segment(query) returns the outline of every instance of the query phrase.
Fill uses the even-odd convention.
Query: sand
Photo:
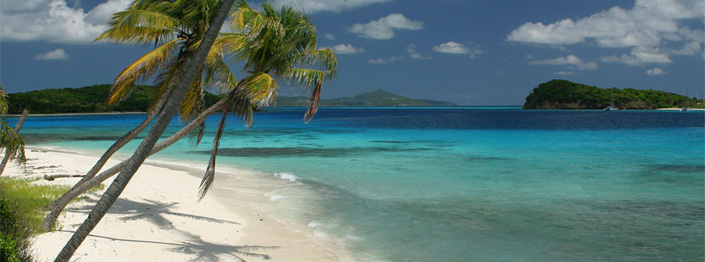
[[[311,233],[294,230],[255,210],[228,200],[224,193],[209,193],[202,201],[198,201],[196,192],[202,173],[195,174],[199,169],[179,168],[180,164],[147,160],[135,175],[121,196],[109,212],[86,239],[73,256],[72,261],[291,261],[338,261],[337,255],[322,246]],[[40,178],[46,175],[81,175],[93,165],[100,153],[62,151],[58,148],[33,147],[26,150],[28,160],[26,171],[10,163],[2,175],[23,178]],[[60,217],[57,231],[41,234],[34,239],[33,249],[37,261],[52,261],[85,218],[102,193],[98,192],[84,195],[84,199],[70,204]],[[53,181],[39,180],[33,183],[73,185],[80,178],[58,178]],[[228,179],[248,178],[254,175],[246,171],[230,169]],[[256,198],[266,199],[265,194],[255,188],[246,193],[245,200]],[[119,162],[112,160],[105,166],[111,166]],[[106,189],[112,179],[110,179],[104,183]]]

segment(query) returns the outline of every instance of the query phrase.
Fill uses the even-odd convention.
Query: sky
[[[381,89],[408,97],[450,101],[462,105],[522,105],[526,96],[540,84],[557,78],[604,88],[609,87],[659,90],[693,96],[705,97],[705,55],[702,48],[705,43],[705,1],[700,0],[344,0],[272,0],[274,6],[290,5],[306,12],[318,29],[318,47],[332,49],[338,56],[338,77],[324,84],[323,98],[336,98]],[[112,44],[108,42],[92,42],[104,30],[111,14],[124,9],[132,1],[126,0],[1,0],[0,5],[0,83],[8,93],[112,83],[122,69],[148,51],[148,47]],[[282,95],[300,94],[302,90],[290,90],[282,87]],[[253,7],[262,1],[247,1]]]

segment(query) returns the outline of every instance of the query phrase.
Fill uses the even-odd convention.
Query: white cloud
[[[40,54],[36,55],[35,58],[37,60],[67,60],[71,57],[62,49],[55,49],[55,50]]]
[[[2,41],[41,41],[63,43],[90,43],[100,34],[107,29],[105,24],[112,13],[126,8],[130,0],[110,0],[97,6],[87,13],[81,8],[73,8],[68,6],[65,0],[38,1],[8,0],[3,0],[0,10],[0,35],[2,35]]]
[[[307,13],[326,12],[340,12],[344,10],[357,8],[378,3],[383,3],[391,1],[389,0],[346,0],[348,1],[340,0],[273,0],[271,2],[274,7],[278,8],[284,5],[291,6]]]
[[[322,47],[331,49],[334,53],[339,54],[347,54],[362,53],[366,51],[362,48],[355,47],[350,44],[339,44],[332,47]]]
[[[572,71],[560,71],[555,73],[557,75],[575,75],[576,73]]]
[[[567,56],[544,60],[536,60],[528,62],[531,65],[569,65],[574,66],[578,69],[583,70],[595,70],[598,68],[598,64],[593,62],[587,62],[589,63],[583,62],[580,58],[572,54]]]
[[[112,17],[114,13],[125,10],[134,0],[109,0],[109,1],[99,4],[86,14],[86,22],[97,25],[102,24],[107,24]]]
[[[350,29],[351,32],[358,34],[358,36],[368,38],[384,40],[391,39],[394,35],[394,29],[418,30],[423,29],[423,22],[410,20],[400,13],[394,13],[380,19],[363,24],[357,23],[353,25]]]
[[[656,48],[642,47],[638,47],[631,50],[630,55],[615,56],[615,55],[605,57],[601,57],[603,62],[616,63],[624,63],[630,65],[641,65],[649,63],[672,63],[672,61],[667,54],[666,54],[661,50]]]
[[[692,41],[694,42],[689,42],[684,44],[680,49],[676,49],[671,52],[672,53],[678,55],[694,55],[700,53],[702,49],[701,47],[701,43],[696,41]]]
[[[334,40],[336,39],[334,35],[329,33],[325,33],[324,35],[324,39],[325,38],[329,40]]]
[[[469,46],[459,43],[452,41],[450,41],[433,47],[433,50],[437,52],[451,54],[469,54],[471,58],[475,58],[484,53],[484,51],[477,47]]]
[[[649,75],[664,75],[668,74],[661,69],[661,68],[655,67],[657,68],[649,69],[645,72]]]
[[[671,54],[696,54],[703,51],[699,46],[696,51],[695,44],[687,43],[683,49],[667,48],[672,45],[684,45],[679,42],[694,42],[701,43],[705,41],[702,30],[693,30],[685,26],[679,26],[679,21],[690,19],[702,20],[705,16],[705,1],[699,0],[636,0],[633,8],[629,10],[616,6],[584,18],[575,20],[568,18],[549,24],[527,22],[510,32],[507,37],[507,41],[523,43],[529,43],[555,45],[568,45],[591,42],[600,47],[609,48],[633,47],[632,56],[611,58],[607,60],[618,60],[627,61],[631,64],[653,61],[662,62],[668,60],[668,54],[662,52],[660,58],[644,59],[633,56],[646,48],[656,48],[672,50]]]
[[[417,52],[417,46],[414,44],[409,44],[406,49],[406,52],[409,53],[409,57],[412,59],[421,60],[431,59],[431,56],[426,56],[422,55]]]
[[[404,60],[404,57],[394,56],[387,59],[382,58],[372,59],[368,60],[369,63],[374,64],[386,64],[398,61]]]
[[[455,42],[451,41],[442,44],[438,46],[434,46],[433,50],[437,52],[453,54],[469,54],[470,50],[462,44]]]

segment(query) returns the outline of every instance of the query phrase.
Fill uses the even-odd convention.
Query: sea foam
[[[275,173],[274,175],[281,178],[282,179],[292,181],[292,182],[297,180],[298,178],[298,177],[290,173],[284,172],[277,172],[279,173]]]

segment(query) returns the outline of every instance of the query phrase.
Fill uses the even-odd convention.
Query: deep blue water
[[[302,124],[302,109],[279,109],[256,113],[254,127],[247,131],[237,119],[230,119],[221,146],[219,163],[257,170],[270,177],[297,178],[290,186],[267,193],[278,197],[261,208],[273,211],[286,209],[283,220],[315,227],[315,231],[335,238],[360,261],[703,261],[705,256],[705,115],[701,112],[627,111],[544,111],[455,108],[351,109],[321,109],[311,124]],[[142,120],[143,115],[30,117],[21,132],[28,143],[96,150],[104,150],[116,139]],[[206,162],[217,118],[208,120],[208,132],[199,148],[185,141],[157,156]],[[302,188],[316,196],[316,203],[300,201]]]

